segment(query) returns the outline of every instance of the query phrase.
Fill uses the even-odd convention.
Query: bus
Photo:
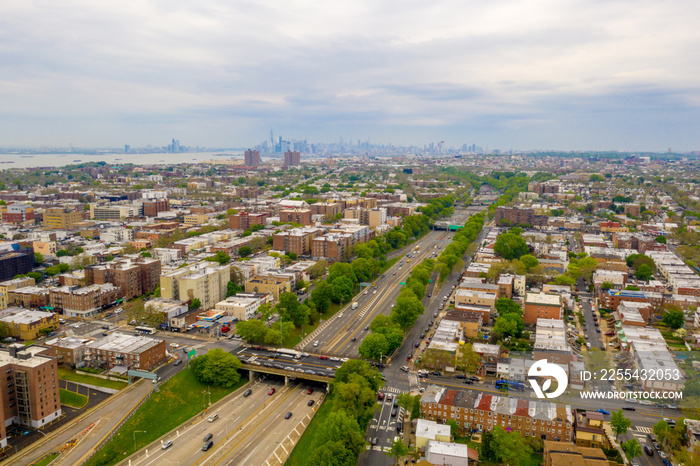
[[[275,350],[277,358],[278,357],[285,357],[295,359],[300,359],[302,355],[301,352],[285,348],[280,348]]]
[[[146,334],[152,335],[156,333],[156,329],[150,327],[146,327],[138,326],[134,328],[137,333]]]
[[[497,389],[505,388],[511,390],[521,391],[522,392],[525,388],[523,383],[519,382],[504,380],[497,380],[495,387]]]

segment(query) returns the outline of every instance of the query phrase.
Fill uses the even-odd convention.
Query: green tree
[[[525,442],[522,436],[517,431],[511,432],[507,432],[502,426],[498,425],[492,429],[492,434],[491,447],[494,453],[495,459],[503,465],[512,466],[519,466],[529,461],[532,450]]]
[[[368,359],[379,360],[383,357],[387,357],[389,347],[387,339],[384,334],[379,334],[371,333],[364,338],[358,350],[361,356]]]
[[[356,419],[352,418],[345,411],[337,411],[329,414],[324,421],[316,436],[316,443],[322,445],[331,442],[339,442],[343,443],[345,447],[355,455],[358,455],[364,448],[364,438]]]
[[[324,276],[327,271],[328,267],[328,262],[324,259],[317,261],[314,265],[310,267],[309,272],[311,279],[315,280]]]
[[[525,265],[526,266],[528,271],[534,268],[539,265],[539,263],[538,259],[534,256],[530,254],[526,254],[522,256],[521,255],[520,259]]]
[[[219,263],[220,265],[224,265],[230,262],[230,256],[224,252],[222,251],[217,251],[215,255],[213,256],[207,257],[205,260]]]
[[[631,438],[621,444],[622,449],[624,450],[626,455],[628,459],[632,459],[640,456],[643,454],[642,447],[639,442],[636,438]]]
[[[624,413],[622,409],[612,412],[611,415],[610,425],[617,438],[624,434],[628,431],[631,426],[631,420],[625,417]]]
[[[333,287],[329,283],[324,280],[319,282],[311,293],[311,300],[315,308],[318,313],[325,313],[329,309],[330,305],[333,295]]]
[[[210,350],[204,355],[194,358],[191,362],[193,370],[195,376],[200,382],[217,386],[230,387],[236,384],[240,379],[240,374],[238,373],[241,363],[237,357],[230,353],[219,348]]]
[[[344,443],[340,441],[333,442],[328,442],[321,445],[312,452],[310,454],[307,461],[305,463],[306,466],[354,466],[357,461],[357,457],[345,447]]]
[[[457,369],[465,373],[472,373],[476,372],[480,358],[479,354],[474,351],[471,343],[462,346],[459,351],[456,362]]]
[[[643,281],[647,281],[651,278],[652,274],[652,270],[650,266],[647,264],[641,264],[637,269],[635,274],[638,279]]]
[[[252,254],[252,248],[249,246],[243,246],[239,248],[238,253],[241,257],[246,257]]]
[[[682,327],[685,323],[685,319],[684,315],[682,311],[677,309],[670,309],[664,314],[662,318],[662,322],[674,329],[678,329]]]
[[[232,281],[227,282],[227,290],[226,297],[229,297],[235,295],[243,290],[242,289],[242,288]]]
[[[246,321],[241,321],[237,323],[236,332],[241,335],[242,339],[250,343],[264,343],[266,335],[269,330],[265,323],[259,320],[250,320]]]
[[[498,298],[495,303],[495,307],[500,317],[501,316],[512,313],[519,315],[523,315],[523,311],[520,305],[509,298]]]
[[[34,255],[34,260],[35,264],[41,264],[44,262],[44,258],[42,254],[37,252],[35,252]]]
[[[418,298],[410,292],[402,292],[397,299],[395,307],[391,310],[391,319],[404,330],[412,325],[424,311],[424,307]]]
[[[308,307],[300,303],[294,293],[286,292],[280,295],[277,307],[281,319],[293,322],[296,327],[299,327],[308,321],[309,311]]]
[[[331,289],[331,295],[333,302],[338,303],[344,303],[350,301],[353,295],[353,291],[354,285],[351,279],[346,276],[339,276],[332,282]]]
[[[494,245],[494,252],[498,255],[508,260],[516,259],[528,253],[529,249],[524,239],[519,235],[508,232],[500,235],[497,239]]]
[[[398,438],[392,444],[390,448],[386,453],[388,455],[393,458],[396,463],[399,458],[407,455],[409,451],[408,447],[404,443],[402,439]]]
[[[493,333],[502,338],[509,336],[518,338],[524,329],[524,322],[521,316],[511,313],[504,316],[500,316],[495,320],[493,328]]]
[[[414,396],[407,392],[406,393],[402,393],[397,396],[397,402],[398,406],[402,407],[407,411],[411,411],[414,403]]]
[[[199,309],[201,306],[201,302],[198,298],[194,298],[191,303],[190,305],[190,309]]]
[[[613,283],[608,281],[604,281],[601,286],[601,289],[606,290],[612,289],[614,288],[614,284]]]
[[[450,429],[451,435],[454,439],[458,436],[459,432],[459,425],[457,421],[453,419],[449,419],[448,421],[447,419],[446,425],[450,426]]]
[[[667,244],[667,240],[665,236],[661,235],[660,235],[655,238],[656,243],[657,242],[663,244]]]

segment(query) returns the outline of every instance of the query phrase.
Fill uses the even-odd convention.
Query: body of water
[[[57,167],[89,162],[105,162],[111,165],[118,164],[137,164],[141,165],[158,164],[170,165],[174,164],[203,162],[211,160],[243,160],[243,154],[238,152],[227,152],[161,153],[137,154],[89,154],[61,153],[27,155],[13,154],[0,154],[0,169],[43,167]],[[262,156],[262,161],[281,160],[280,158]]]

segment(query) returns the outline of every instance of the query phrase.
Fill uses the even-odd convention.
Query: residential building
[[[163,326],[168,327],[171,319],[180,315],[187,313],[189,310],[187,303],[177,300],[173,300],[160,297],[149,300],[145,304],[145,309],[152,314],[159,314],[161,317],[160,321]]]
[[[35,286],[25,286],[27,287],[17,288],[8,291],[8,306],[16,306],[26,308],[38,308],[48,306],[49,302],[49,289]]]
[[[335,218],[338,214],[342,213],[342,207],[340,203],[336,202],[332,202],[321,202],[315,203],[310,205],[310,209],[314,215],[322,215],[326,217],[330,217]]]
[[[260,151],[256,150],[249,150],[244,151],[244,165],[251,167],[256,167],[261,164]]]
[[[286,167],[299,166],[300,164],[300,152],[296,151],[286,151],[284,154],[284,166]]]
[[[299,256],[309,256],[311,253],[311,241],[315,238],[321,235],[321,230],[316,228],[295,228],[295,229],[279,232],[273,236],[273,249],[279,251],[292,252]]]
[[[35,339],[44,334],[59,328],[58,315],[54,313],[35,310],[29,310],[10,307],[0,312],[0,321],[8,325],[13,337],[26,341]]]
[[[201,306],[201,310],[209,310],[226,297],[227,285],[230,280],[230,264],[220,265],[216,263],[205,261],[162,274],[160,278],[161,294],[162,298],[191,302],[195,299],[199,299]]]
[[[229,216],[229,228],[236,230],[248,230],[253,225],[259,224],[264,226],[268,215],[267,213],[256,213],[243,212]]]
[[[107,306],[116,302],[119,297],[119,288],[112,284],[108,283],[106,284],[95,284],[83,287],[75,286],[69,286],[55,287],[50,289],[50,306],[57,310],[62,310],[64,315],[70,317],[86,318],[95,315]]]
[[[9,291],[19,288],[34,286],[35,282],[34,278],[28,277],[19,278],[0,282],[0,310],[7,308],[9,305]]]
[[[307,209],[286,209],[279,212],[280,222],[285,223],[295,223],[299,224],[303,226],[307,226],[312,225],[312,215],[311,210]]]
[[[559,466],[563,465],[588,466],[622,466],[622,464],[609,460],[601,448],[591,448],[575,445],[569,442],[553,441],[544,440],[544,457],[543,466]]]
[[[416,426],[416,448],[420,450],[427,446],[428,442],[435,441],[449,442],[452,440],[450,426],[448,425],[440,424],[434,421],[418,418]]]
[[[165,341],[143,336],[136,336],[115,332],[103,338],[86,343],[85,358],[91,365],[104,366],[111,368],[118,365],[128,366],[133,369],[138,369],[148,371],[166,358],[166,346]]]
[[[209,214],[190,214],[183,217],[183,224],[187,226],[204,224],[209,221]]]
[[[43,217],[43,225],[48,228],[55,229],[72,229],[77,223],[82,221],[82,213],[77,211],[66,208],[50,208],[45,210]]]
[[[536,215],[535,210],[531,208],[507,207],[500,206],[496,208],[495,217],[495,221],[497,225],[503,224],[512,225],[528,225],[533,227],[538,226],[546,226],[548,222],[548,215]]]
[[[512,298],[513,294],[515,276],[510,274],[501,274],[498,279],[497,284],[499,290],[498,294],[499,298]]]
[[[325,259],[331,262],[340,261],[345,257],[346,251],[350,244],[350,235],[344,234],[329,234],[319,237],[313,238],[311,243],[312,249],[311,255],[314,260]]]
[[[565,365],[574,359],[574,354],[567,341],[566,326],[565,322],[560,319],[539,318],[536,320],[535,337],[535,341],[533,347],[533,356],[535,360],[546,359],[550,362]]]
[[[562,307],[562,300],[560,295],[551,293],[545,293],[541,292],[537,293],[528,292],[525,296],[525,303],[523,320],[526,325],[535,325],[538,318],[553,319],[557,319],[561,320],[563,318]]]
[[[34,208],[27,204],[16,203],[14,204],[7,205],[7,211],[2,213],[2,222],[20,225],[34,225],[35,215]]]
[[[610,448],[610,441],[605,433],[604,426],[605,422],[604,415],[596,411],[586,411],[577,409],[575,413],[575,424],[574,428],[576,433],[576,437],[575,442],[577,446],[592,448]]]
[[[462,434],[491,431],[497,424],[512,432],[517,432],[524,436],[540,438],[544,440],[567,441],[573,440],[573,420],[571,407],[568,405],[539,401],[497,396],[470,391],[458,391],[432,385],[425,390],[420,400],[421,408],[424,417],[443,424],[452,419],[456,421]]]
[[[432,465],[467,466],[471,463],[474,464],[478,463],[478,452],[463,444],[442,442],[441,441],[429,440],[425,448],[425,458],[428,463]]]
[[[95,204],[90,204],[90,218],[97,220],[110,220],[119,221],[128,218],[137,216],[138,210],[136,207],[127,205],[111,205],[99,206]]]
[[[600,307],[614,311],[616,312],[621,302],[625,302],[650,303],[647,293],[639,291],[609,289],[605,290],[601,289],[599,296]]]
[[[91,339],[83,339],[72,337],[65,337],[63,338],[55,338],[47,341],[43,344],[51,349],[48,354],[56,358],[59,364],[66,364],[74,367],[81,364],[83,360],[85,352],[85,346]]]
[[[477,338],[483,324],[483,316],[482,312],[464,311],[456,309],[448,311],[442,320],[447,321],[458,322],[465,338],[473,339]]]
[[[32,248],[35,253],[39,253],[46,258],[49,256],[55,256],[57,252],[57,246],[55,241],[32,241]]]
[[[12,279],[17,275],[24,275],[32,271],[34,264],[34,254],[32,249],[21,248],[17,243],[4,243],[0,245],[0,280],[8,280]]]
[[[157,199],[147,200],[143,202],[143,212],[145,217],[158,217],[159,212],[166,212],[170,210],[170,202],[168,198]]]
[[[47,348],[35,346],[26,347],[20,344],[15,344],[7,348],[0,349],[0,368],[4,375],[0,380],[0,387],[2,407],[2,422],[0,422],[0,447],[7,447],[6,428],[12,424],[16,424],[28,428],[40,428],[61,417],[62,413],[59,391],[57,360],[47,354]]]
[[[102,265],[89,266],[85,268],[87,283],[104,284],[110,283],[119,288],[120,297],[127,300],[154,291],[160,283],[161,261],[157,259],[145,257],[127,258],[112,261]]]
[[[284,278],[272,276],[256,276],[246,281],[245,286],[245,293],[270,293],[272,296],[275,303],[279,301],[279,297],[281,293],[292,291],[290,280]]]

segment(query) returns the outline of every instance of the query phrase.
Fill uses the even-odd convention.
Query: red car
[[[379,400],[383,400],[385,396],[383,392],[379,392],[378,394],[378,398]]]
[[[222,327],[221,331],[222,333],[226,333],[230,331],[230,328],[226,326]]]
[[[319,359],[323,360],[327,360],[329,358],[326,356],[319,356]]]
[[[276,390],[275,388],[271,388],[268,392],[268,395],[272,395],[274,394]]]
[[[307,394],[310,395],[312,394],[314,390],[313,388],[309,388],[307,391]]]

